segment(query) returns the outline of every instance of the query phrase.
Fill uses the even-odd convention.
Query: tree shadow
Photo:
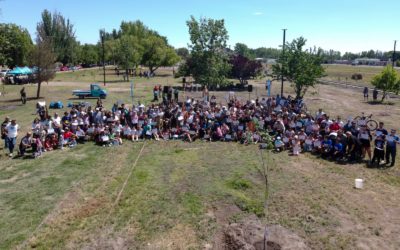
[[[371,100],[373,101],[368,101],[366,102],[370,105],[388,105],[392,106],[396,104],[393,102],[387,101],[387,102],[375,100]]]
[[[19,98],[17,99],[12,99],[0,100],[0,102],[5,103],[21,102],[21,99]],[[40,101],[38,100],[42,100],[45,98],[43,97],[39,97],[39,99],[38,99],[35,97],[27,97],[27,101],[37,100]],[[21,106],[23,105],[22,103]]]

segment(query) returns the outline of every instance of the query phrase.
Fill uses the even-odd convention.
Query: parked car
[[[7,74],[9,70],[8,69],[4,69],[0,71],[0,77],[5,77]]]
[[[69,68],[66,66],[64,66],[60,68],[60,71],[69,71]]]

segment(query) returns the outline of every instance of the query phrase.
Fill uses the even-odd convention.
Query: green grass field
[[[378,66],[362,66],[340,65],[324,65],[326,73],[326,77],[323,78],[334,81],[345,82],[352,84],[363,85],[371,87],[371,82],[374,76],[378,74],[382,71],[384,67]],[[362,80],[352,80],[351,77],[354,74],[361,74],[363,78]],[[400,69],[397,68],[398,73],[400,73]]]
[[[108,148],[99,147],[90,143],[62,151],[47,152],[38,159],[9,159],[3,150],[0,160],[0,249],[186,249],[224,249],[223,232],[230,223],[239,222],[253,215],[263,224],[280,225],[299,236],[312,249],[387,249],[399,249],[400,212],[399,207],[400,177],[399,158],[394,168],[380,170],[367,168],[364,164],[340,165],[306,154],[294,159],[285,152],[277,154],[264,151],[262,157],[257,145],[244,146],[236,143],[217,143],[197,142],[189,144],[179,141],[134,143],[125,141],[123,146]],[[385,121],[387,127],[396,127],[400,118],[399,100],[394,100],[394,105],[371,105],[363,101],[358,92],[324,85],[310,91],[306,98],[309,108],[313,113],[319,106],[333,115],[359,114],[360,110],[371,111],[377,119]],[[71,99],[71,90],[79,88],[86,88],[91,80],[75,72],[58,74],[55,82],[43,83],[42,95],[46,101],[61,100],[65,103],[79,100]],[[35,100],[30,100],[24,107],[18,100],[19,86],[5,86],[6,94],[0,98],[0,119],[7,115],[17,119],[22,128],[22,133],[27,132],[33,119]],[[153,84],[177,84],[178,80],[167,75],[148,80],[139,77],[134,80],[136,98],[147,104],[151,102]],[[115,81],[106,85],[110,95],[104,102],[108,109],[119,100],[130,104],[129,83]],[[257,91],[252,93],[252,98],[263,93],[264,86],[262,80],[253,82]],[[353,189],[355,177],[366,180],[364,190]],[[263,172],[265,168],[262,159],[267,163],[269,188],[267,194]],[[36,86],[26,85],[28,97],[35,95]],[[273,82],[273,94],[280,92],[280,86]],[[248,99],[248,92],[236,93],[243,99]],[[221,100],[228,93],[214,92]],[[200,93],[184,93],[191,96],[200,96]],[[285,93],[291,93],[290,87],[285,86]],[[95,79],[103,77],[97,72]],[[265,207],[266,193],[269,198]]]

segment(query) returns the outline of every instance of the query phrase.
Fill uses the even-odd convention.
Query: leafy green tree
[[[190,71],[197,83],[208,86],[212,88],[218,85],[222,85],[227,84],[226,77],[230,70],[230,66],[228,62],[227,54],[225,53],[226,45],[228,38],[228,33],[225,27],[224,20],[217,20],[202,18],[198,21],[192,16],[190,20],[186,22],[189,30],[191,44],[189,47],[191,51],[191,67]]]
[[[105,61],[112,62],[114,65],[117,64],[118,58],[118,49],[119,39],[113,40],[115,39],[110,39],[112,40],[107,40],[104,42],[105,52]]]
[[[324,69],[321,65],[321,56],[318,54],[313,54],[303,50],[303,48],[306,43],[306,39],[299,37],[301,38],[295,39],[290,43],[287,43],[284,53],[282,53],[278,60],[277,64],[273,65],[273,76],[280,80],[283,75],[283,78],[291,82],[293,87],[296,94],[296,98],[302,98],[305,94],[309,87],[314,87],[317,83],[319,78],[324,75]]]
[[[261,47],[254,50],[253,51],[254,54],[256,58],[263,58],[278,59],[279,55],[280,57],[281,50],[273,48],[269,48]]]
[[[75,63],[78,59],[76,53],[78,44],[75,37],[75,32],[74,28],[69,19],[65,19],[59,12],[55,12],[52,14],[47,10],[42,11],[42,19],[39,23],[37,27],[37,35],[43,40],[50,38],[53,49],[56,55],[57,61],[64,63],[62,64]]]
[[[148,67],[151,74],[161,66],[172,66],[179,61],[179,57],[176,53],[174,49],[168,45],[164,39],[159,36],[151,35],[147,39],[143,41],[143,45],[144,51],[142,58],[142,64]]]
[[[254,59],[255,57],[253,52],[246,44],[240,43],[236,43],[234,48],[234,52],[238,55],[245,57],[249,59]]]
[[[180,56],[182,60],[186,60],[188,58],[190,54],[188,49],[183,47],[181,48],[179,48],[175,50],[178,56]]]
[[[396,70],[395,70],[390,66],[388,66],[384,68],[384,69],[381,73],[373,77],[371,84],[377,88],[383,91],[381,102],[383,102],[383,101],[387,94],[387,92],[393,92],[397,94],[400,92],[400,79],[399,75]]]
[[[0,24],[0,65],[6,65],[11,68],[18,66],[21,66],[28,64],[29,54],[33,47],[33,44],[29,33],[26,29],[21,27],[14,24]]]
[[[139,43],[137,37],[130,35],[123,35],[120,39],[116,40],[118,41],[117,46],[117,52],[116,50],[117,56],[117,61],[118,65],[126,71],[126,75],[128,76],[127,80],[129,81],[129,77],[128,70],[130,69],[138,66],[142,57],[143,49]]]
[[[84,64],[96,64],[100,61],[99,52],[100,54],[98,45],[89,44],[85,44],[82,46],[80,46],[79,61]]]
[[[56,57],[53,51],[53,47],[51,38],[47,38],[39,37],[36,40],[36,44],[31,54],[30,59],[31,65],[37,69],[35,73],[37,84],[38,82],[37,94],[36,98],[38,99],[40,98],[41,82],[47,82],[55,77],[55,63]]]

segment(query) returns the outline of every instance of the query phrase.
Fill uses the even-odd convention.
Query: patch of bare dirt
[[[148,244],[142,248],[147,250],[156,249],[180,250],[189,249],[197,249],[199,248],[197,240],[197,236],[195,230],[187,225],[178,224],[174,227],[163,234],[159,235],[154,241],[147,243]]]
[[[226,204],[220,203],[213,207],[213,209],[210,209],[207,214],[211,219],[216,221],[217,227],[217,228],[216,232],[214,236],[214,240],[210,246],[210,249],[222,250],[225,249],[226,242],[225,241],[225,226],[229,224],[229,222],[230,218],[236,214],[241,213],[241,212],[240,208],[235,205],[230,204]]]
[[[304,242],[304,240],[292,232],[278,225],[274,225],[265,227],[255,215],[244,218],[241,222],[228,225],[225,229],[225,249],[232,250],[240,249],[249,250],[257,250],[270,249],[274,250],[289,249],[295,249],[300,250],[305,249],[309,249]]]

